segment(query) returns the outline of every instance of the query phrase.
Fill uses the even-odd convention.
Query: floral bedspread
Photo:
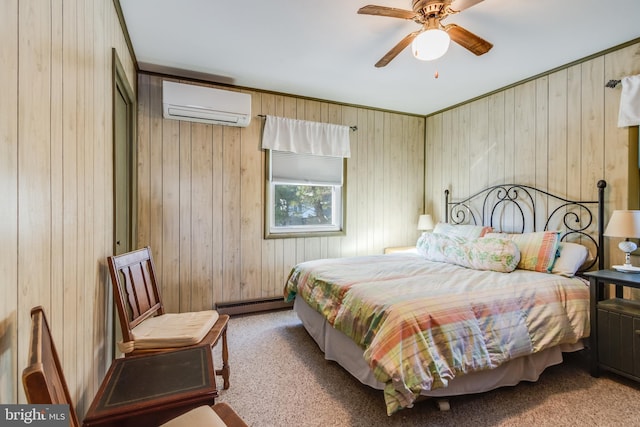
[[[421,391],[444,387],[454,378],[472,372],[495,368],[512,359],[531,354],[560,344],[575,343],[589,335],[589,293],[586,281],[553,274],[519,270],[508,273],[475,270],[444,263],[428,261],[416,254],[390,254],[309,261],[299,264],[291,271],[284,290],[286,300],[291,301],[297,293],[313,308],[322,314],[330,324],[350,337],[364,350],[364,357],[377,379],[385,384],[385,399],[389,416],[401,408],[410,407]]]

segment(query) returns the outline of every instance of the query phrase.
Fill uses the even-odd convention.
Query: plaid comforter
[[[454,378],[472,372],[495,368],[512,359],[532,354],[560,344],[574,343],[589,335],[589,290],[584,280],[551,274],[520,270],[509,273],[473,270],[445,263],[431,262],[412,254],[380,255],[318,260],[301,263],[292,270],[285,286],[285,298],[290,301],[298,294],[312,307],[322,314],[330,324],[350,337],[364,350],[364,357],[377,379],[385,384],[385,399],[389,416],[401,408],[410,407],[421,391],[444,387]]]

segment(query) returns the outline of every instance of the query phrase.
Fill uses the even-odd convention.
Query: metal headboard
[[[449,189],[445,190],[445,222],[455,224],[473,224],[493,227],[497,231],[520,233],[527,231],[545,231],[550,229],[557,230],[561,228],[556,225],[563,225],[561,232],[561,241],[575,239],[590,242],[595,249],[595,256],[591,263],[580,271],[590,270],[597,262],[599,270],[604,268],[604,191],[607,182],[601,179],[597,182],[598,200],[570,200],[527,185],[515,184],[502,184],[489,187],[461,200],[450,200]],[[536,206],[544,203],[544,207],[552,210],[544,219],[544,227],[538,217],[540,213]],[[593,223],[597,224],[597,229],[593,230]],[[592,236],[596,233],[597,239]]]

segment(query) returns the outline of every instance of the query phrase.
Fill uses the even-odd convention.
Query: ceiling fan
[[[450,40],[452,40],[478,56],[487,52],[493,47],[491,43],[455,24],[443,25],[441,21],[450,15],[456,14],[484,0],[412,0],[412,11],[384,6],[368,5],[359,9],[358,14],[374,15],[412,20],[422,25],[422,28],[407,35],[378,61],[374,66],[383,68],[411,43],[414,56],[419,59],[428,60],[437,59],[446,53]]]

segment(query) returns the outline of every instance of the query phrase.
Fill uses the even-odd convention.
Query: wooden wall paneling
[[[3,284],[0,288],[0,348],[4,349],[0,354],[0,402],[17,402],[19,377],[17,370],[18,316],[19,311],[18,298],[18,172],[18,62],[19,42],[18,35],[19,27],[18,0],[9,0],[0,2],[0,63],[0,91],[3,95],[0,104],[0,168],[3,188],[0,192],[0,222],[3,226],[1,235],[3,243],[0,247],[0,263],[3,273]]]
[[[358,128],[356,140],[357,140],[357,150],[352,151],[352,155],[356,152],[356,157],[351,157],[356,164],[356,169],[358,173],[357,186],[355,190],[358,196],[363,195],[368,195],[365,197],[356,197],[348,207],[354,211],[356,218],[355,223],[350,223],[351,233],[355,234],[356,244],[356,255],[363,255],[369,253],[369,237],[368,233],[370,217],[369,214],[370,211],[369,200],[371,200],[369,189],[369,179],[368,172],[370,131],[368,121],[368,111],[358,107],[357,112],[357,120],[355,124]],[[398,170],[398,174],[402,174],[402,170]]]
[[[548,158],[546,163],[547,173],[547,187],[549,192],[553,194],[568,195],[567,190],[567,112],[567,70],[563,69],[549,75],[548,82]],[[559,201],[549,200],[550,205],[549,208],[553,209],[561,203]],[[575,236],[570,236],[567,240],[573,241],[578,238]],[[561,210],[566,213],[566,208]]]
[[[5,349],[0,356],[0,400],[6,403],[25,403],[25,398],[19,379],[26,360],[31,307],[44,305],[60,352],[72,396],[82,414],[100,379],[107,356],[105,313],[104,309],[106,272],[103,259],[113,237],[111,187],[111,92],[111,40],[123,38],[121,27],[113,25],[115,12],[111,1],[92,2],[55,0],[48,2],[8,0],[0,5],[2,44],[0,48],[2,97],[0,105],[2,152],[2,222],[6,227],[3,237],[3,272],[7,281],[0,297],[0,346]],[[127,50],[122,61],[134,78],[136,73]]]
[[[63,85],[51,85],[51,217],[51,246],[50,250],[51,266],[51,307],[63,307],[64,299],[64,287],[63,264],[58,256],[63,252],[64,238],[64,202],[63,197],[64,193],[63,186],[63,128],[64,117],[62,112],[63,98]],[[63,82],[63,58],[65,50],[63,35],[63,15],[62,0],[51,1],[51,81]],[[51,310],[48,320],[55,324],[62,324],[64,313],[58,310]],[[64,333],[61,328],[52,333],[56,342],[62,342]]]
[[[29,308],[41,304],[47,312],[51,312],[51,190],[50,186],[51,172],[51,114],[51,45],[50,41],[51,27],[51,13],[50,4],[43,4],[37,1],[20,1],[18,14],[19,24],[19,58],[18,67],[20,74],[18,81],[18,133],[20,140],[18,146],[18,210],[20,217],[18,224],[18,273],[20,288],[18,299],[18,325],[30,325]],[[29,333],[18,333],[18,342],[17,361],[27,361]]]
[[[488,169],[487,186],[496,184],[498,182],[504,182],[505,170],[505,159],[504,157],[506,140],[505,129],[505,95],[503,91],[489,96],[487,116],[488,124],[488,135],[487,162]]]
[[[265,228],[270,225],[264,223],[264,213],[258,217],[262,224],[260,240],[262,240],[261,249],[261,267],[263,272],[262,277],[262,290],[263,294],[272,296],[279,295],[278,284],[284,283],[285,278],[284,241],[290,241],[293,239],[263,239]],[[267,208],[265,181],[267,177],[268,169],[266,162],[266,153],[262,148],[262,134],[264,127],[264,123],[266,119],[256,118],[259,122],[259,132],[256,143],[262,154],[262,165],[260,169],[260,174],[256,179],[260,180],[262,185],[262,190],[260,198],[261,204],[261,212],[264,212]],[[255,115],[260,114],[276,116],[282,116],[282,97],[274,94],[263,93],[260,97],[260,105]],[[256,211],[252,215],[256,217]]]
[[[262,215],[258,214],[264,212],[262,195],[264,186],[264,170],[265,160],[261,145],[262,120],[253,113],[253,118],[250,125],[241,131],[241,140],[240,155],[241,159],[240,176],[241,199],[240,204],[241,227],[240,231],[241,249],[241,273],[240,282],[235,285],[241,289],[241,298],[246,299],[258,298],[263,295],[262,270],[262,245],[255,243],[261,241],[263,237],[262,224]],[[261,105],[261,94],[257,92],[251,92],[252,106],[252,112],[260,111]],[[273,295],[275,291],[275,284],[272,284],[265,294]],[[274,272],[274,263],[270,262],[270,271]],[[268,274],[267,277],[274,278],[274,274]]]
[[[515,148],[515,88],[510,88],[505,91],[504,106],[504,120],[505,124],[504,131],[505,138],[504,161],[505,167],[504,172],[504,176],[498,177],[498,183],[500,183],[500,178],[504,180],[503,182],[512,183],[516,181],[515,170],[517,165],[516,160],[521,158],[517,156]]]
[[[581,92],[582,96],[581,135],[581,157],[580,162],[582,167],[580,195],[581,199],[597,200],[597,181],[605,177],[604,162],[605,143],[604,134],[604,93],[606,89],[604,85],[604,57],[598,57],[581,64]],[[608,196],[613,198],[619,189],[609,186],[608,191]],[[626,176],[623,172],[619,176]]]
[[[209,307],[217,301],[223,300],[226,280],[225,272],[226,264],[229,261],[225,239],[229,237],[226,229],[225,218],[228,214],[228,210],[225,204],[225,176],[226,160],[224,154],[226,149],[223,126],[208,125],[206,142],[209,146],[210,153],[205,149],[210,164],[208,169],[202,168],[203,179],[211,181],[204,187],[209,193],[209,198],[211,205],[210,210],[202,212],[205,222],[210,229],[210,235],[202,243],[212,248],[208,251],[211,275],[203,277],[209,285],[205,292],[205,307]],[[230,247],[229,257],[234,255],[234,248]],[[239,251],[239,243],[235,249]],[[238,274],[237,270],[234,274]]]
[[[455,178],[455,191],[458,197],[469,194],[470,190],[470,168],[472,160],[470,156],[469,130],[470,122],[470,109],[473,104],[462,105],[453,115],[452,118],[456,124],[452,130],[453,137],[452,144],[452,165],[457,171],[457,175]]]
[[[63,31],[62,86],[64,90],[61,108],[63,124],[62,129],[63,153],[62,157],[63,193],[61,198],[63,205],[63,231],[61,257],[60,263],[63,269],[63,287],[64,299],[60,305],[62,318],[62,325],[75,325],[77,313],[77,292],[78,274],[77,267],[78,251],[77,244],[79,237],[78,221],[79,217],[78,192],[79,179],[78,174],[78,129],[80,125],[78,107],[78,94],[80,90],[78,39],[77,24],[80,18],[77,12],[77,6],[75,2],[71,2],[63,8],[63,20],[66,26]],[[74,372],[76,368],[77,333],[71,328],[63,331],[62,339],[58,343],[58,347],[64,372]]]
[[[193,241],[192,218],[191,213],[193,208],[192,203],[192,184],[193,180],[192,171],[192,153],[193,151],[191,133],[191,122],[179,121],[179,202],[179,266],[179,312],[194,311],[193,286],[192,268],[193,264]]]
[[[137,141],[136,154],[138,161],[136,166],[137,180],[137,187],[136,191],[137,195],[137,234],[136,239],[138,248],[149,244],[151,231],[150,226],[151,208],[150,204],[151,198],[151,166],[150,162],[151,156],[151,104],[152,78],[147,74],[141,74],[138,76],[137,109]]]
[[[468,160],[469,180],[468,193],[474,193],[484,188],[488,185],[488,176],[489,172],[488,168],[489,162],[488,156],[490,147],[489,142],[489,133],[488,112],[489,98],[482,98],[471,104],[472,108],[469,112],[469,124],[463,127],[463,139],[468,147],[467,151],[469,154]]]
[[[424,182],[425,190],[424,213],[432,215],[434,223],[444,220],[444,213],[443,194],[441,162],[442,132],[442,115],[428,117],[426,121],[426,140],[434,142],[431,144],[425,144],[425,161]]]
[[[223,230],[222,237],[223,265],[223,282],[221,288],[213,290],[215,296],[214,301],[227,301],[238,300],[242,298],[242,293],[240,289],[241,279],[240,262],[241,264],[240,243],[238,239],[240,235],[241,189],[240,177],[241,157],[241,147],[240,128],[222,126],[222,148],[223,160],[222,171],[223,195],[222,204],[223,208],[222,217]],[[220,291],[219,295],[215,294]]]
[[[567,101],[568,103],[567,82],[568,74],[566,68],[549,75],[548,124],[549,148],[547,167],[548,167],[548,187],[550,192],[556,194],[567,194],[567,114]]]
[[[396,134],[397,130],[394,123],[396,118],[395,114],[389,113],[385,113],[384,118],[384,162],[383,173],[385,177],[385,181],[382,189],[384,197],[382,213],[385,223],[388,224],[390,218],[397,214],[395,210],[397,203],[394,184],[397,180],[398,168],[394,153],[394,146],[398,143]],[[397,237],[397,232],[396,227],[384,227],[384,236],[385,246],[399,246],[402,244]]]
[[[581,191],[581,184],[580,179],[575,179],[582,176],[582,165],[581,161],[582,155],[582,110],[581,106],[583,101],[582,96],[582,78],[581,65],[576,65],[567,69],[568,76],[567,99],[567,161],[566,165],[567,177],[567,193],[576,198],[580,197]]]
[[[115,230],[114,214],[115,210],[114,165],[113,99],[114,85],[113,79],[114,55],[113,28],[117,28],[112,5],[102,1],[97,18],[100,23],[93,28],[102,30],[97,36],[99,50],[97,54],[101,60],[98,64],[95,98],[98,122],[97,139],[101,142],[94,154],[94,170],[97,175],[95,190],[100,196],[95,198],[96,208],[92,227],[97,230],[93,256],[98,261],[94,271],[94,284],[90,294],[92,298],[92,306],[86,317],[94,325],[93,334],[93,342],[88,341],[86,347],[88,360],[91,360],[89,389],[94,390],[98,388],[105,373],[111,363],[113,350],[113,305],[109,298],[110,294],[107,286],[110,282],[106,257],[113,253]],[[96,356],[95,348],[103,349]],[[89,396],[90,403],[94,396]]]
[[[514,137],[515,147],[515,152],[517,164],[516,171],[516,182],[535,185],[535,123],[535,81],[531,81],[519,86],[515,88],[515,133]]]
[[[536,188],[548,188],[548,180],[549,142],[548,135],[549,85],[547,75],[535,80],[535,120],[534,127],[535,169],[534,180]],[[536,198],[536,204],[537,218],[543,219],[547,217],[550,210],[548,197],[537,193]],[[551,209],[556,208],[553,205]]]
[[[80,356],[77,364],[78,374],[78,386],[83,390],[87,387],[92,388],[90,381],[92,365],[92,351],[87,344],[94,341],[88,336],[86,325],[94,325],[92,314],[94,296],[94,288],[97,259],[94,249],[96,223],[94,222],[97,197],[105,197],[104,193],[97,196],[95,192],[96,166],[94,162],[94,155],[99,146],[104,143],[103,136],[99,134],[99,124],[104,118],[98,116],[101,111],[95,103],[97,99],[104,100],[104,93],[95,94],[97,87],[103,83],[99,78],[97,68],[104,65],[99,58],[103,54],[97,41],[97,33],[103,29],[97,25],[96,11],[101,4],[90,2],[85,4],[84,36],[85,65],[90,71],[85,74],[84,85],[85,117],[84,115],[85,139],[83,146],[83,160],[84,166],[81,192],[83,197],[81,220],[81,229],[82,249],[79,253],[79,264],[81,268],[81,283],[77,294],[78,302],[77,332],[79,339],[77,352]],[[84,413],[88,407],[93,397],[81,392],[76,400],[80,413]]]
[[[191,292],[192,306],[194,310],[210,309],[215,302],[212,292],[215,287],[222,288],[222,259],[221,252],[222,232],[221,219],[222,191],[221,152],[222,148],[219,142],[221,131],[217,126],[218,138],[214,139],[213,132],[213,126],[197,123],[191,123],[192,146],[191,163],[192,175],[191,198],[192,202],[191,219],[192,232],[191,237],[191,253],[192,257],[191,274]],[[213,218],[218,218],[217,224]]]
[[[442,191],[449,189],[451,197],[458,197],[461,195],[459,191],[457,163],[453,163],[457,161],[458,145],[456,130],[457,132],[457,127],[454,123],[458,121],[458,111],[445,111],[442,116],[442,131],[440,143],[440,151],[439,153],[441,161],[439,162],[440,172],[442,177],[440,193],[440,197],[443,197]]]
[[[408,117],[403,114],[397,118],[400,126],[400,145],[402,148],[398,154],[397,176],[400,183],[398,188],[400,188],[399,195],[403,203],[397,205],[396,215],[400,220],[397,225],[397,244],[403,246],[408,243],[408,229],[411,221],[408,220],[410,208],[410,195],[408,180],[409,172],[409,153],[411,149],[410,138],[410,133]]]
[[[155,77],[150,80],[149,99],[150,126],[149,149],[149,158],[148,158],[150,173],[148,200],[148,211],[149,231],[148,240],[141,242],[140,246],[150,246],[153,256],[156,270],[160,276],[158,280],[160,281],[159,292],[165,294],[165,285],[162,277],[163,267],[163,233],[162,229],[163,223],[162,195],[163,195],[162,185],[163,155],[162,157],[163,143],[162,92],[162,78]]]
[[[180,166],[180,146],[181,142],[180,120],[162,120],[162,139],[156,142],[161,146],[162,169],[161,178],[161,203],[159,207],[162,211],[162,228],[157,231],[161,234],[162,244],[161,282],[163,303],[168,312],[179,312],[181,294],[180,285],[180,195],[180,177],[181,173]]]
[[[359,141],[360,137],[358,132],[350,132],[350,144],[351,158],[347,159],[346,174],[346,218],[344,218],[346,229],[346,235],[341,238],[341,242],[342,256],[353,256],[357,254],[357,241],[355,232],[358,219],[357,214],[357,192],[359,181],[362,177],[358,172],[357,166],[359,145]],[[357,108],[349,106],[342,107],[342,124],[351,125],[357,122],[358,115]]]
[[[69,329],[76,339],[76,347],[73,351],[76,355],[73,366],[72,384],[69,384],[72,400],[76,402],[77,411],[81,413],[84,406],[82,395],[83,386],[82,382],[84,364],[81,340],[83,339],[83,303],[84,285],[86,278],[85,254],[87,250],[85,233],[87,233],[85,207],[87,202],[86,185],[88,168],[86,141],[90,141],[93,135],[89,122],[92,118],[89,108],[89,97],[87,93],[91,88],[87,86],[91,80],[92,64],[91,44],[86,36],[87,28],[91,28],[91,17],[87,4],[78,2],[77,6],[78,52],[78,68],[85,71],[80,73],[77,83],[78,142],[76,146],[77,170],[77,186],[75,190],[77,197],[78,209],[76,226],[78,231],[76,245],[77,251],[74,259],[76,279],[74,297],[75,310],[73,318],[73,326]]]
[[[581,197],[587,199],[597,199],[597,189],[595,183],[604,176],[604,92],[605,88],[602,82],[605,81],[604,70],[604,57],[597,57],[582,64],[582,93],[583,97],[582,120],[582,139],[583,143],[581,164],[589,166],[582,171],[582,182]],[[613,194],[618,190],[613,188]]]
[[[408,229],[408,243],[414,244],[420,234],[417,229],[418,216],[423,212],[424,200],[424,168],[425,160],[424,141],[425,121],[424,117],[409,117],[410,129],[411,151],[409,156],[410,172],[407,178],[408,186],[410,189],[408,200],[412,202],[409,208],[409,217],[407,223]]]
[[[371,221],[370,226],[373,235],[372,237],[373,247],[378,251],[383,250],[385,245],[384,234],[385,220],[383,215],[384,209],[384,201],[383,196],[379,191],[384,185],[384,113],[380,111],[372,111],[368,121],[373,123],[372,130],[370,125],[369,133],[371,148],[374,156],[370,156],[369,169],[369,176],[371,184],[371,197],[373,197],[373,205],[370,214]],[[424,144],[424,137],[421,142]]]

